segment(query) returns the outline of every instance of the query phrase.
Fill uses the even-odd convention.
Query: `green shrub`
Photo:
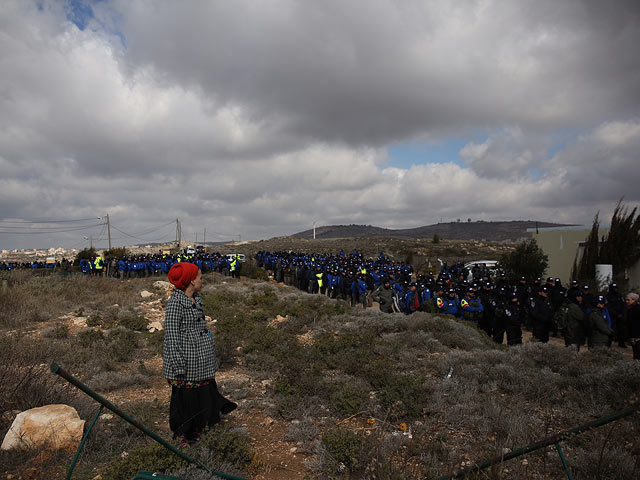
[[[55,326],[47,328],[41,331],[41,335],[45,338],[50,338],[61,339],[69,337],[69,330],[66,324],[60,324]]]
[[[102,324],[102,319],[100,315],[96,313],[93,313],[88,317],[86,321],[86,325],[89,327],[101,326]]]
[[[223,462],[241,466],[245,466],[249,464],[252,457],[251,452],[247,449],[248,439],[247,437],[236,432],[231,431],[219,424],[207,431],[198,445],[208,448],[211,452],[214,461],[219,463]]]
[[[104,336],[102,332],[103,331],[91,329],[86,329],[78,332],[77,337],[79,344],[83,347],[87,348],[92,346],[96,342],[104,340]]]
[[[125,374],[113,372],[100,372],[87,382],[95,391],[102,392],[108,392],[134,385],[146,386],[149,382],[149,377],[139,373],[129,374]]]
[[[328,455],[326,463],[330,470],[337,472],[344,472],[344,470],[353,471],[359,466],[359,462],[361,451],[361,439],[357,434],[349,430],[341,428],[336,428],[325,432],[322,437],[322,443]]]
[[[363,388],[362,384],[355,382],[340,382],[335,388],[330,397],[330,408],[340,415],[347,416],[360,412],[369,400],[368,390]]]
[[[273,289],[269,289],[259,293],[255,293],[249,297],[247,304],[251,307],[258,308],[264,308],[268,309],[274,306],[278,301],[278,297]]]
[[[135,447],[127,452],[129,454],[124,458],[120,455],[113,458],[102,474],[103,480],[120,480],[132,478],[141,471],[163,472],[172,469],[176,469],[185,463],[185,461],[161,445],[154,442],[154,444]]]
[[[156,331],[144,334],[145,345],[152,353],[157,355],[161,355],[162,353],[164,338],[164,331]]]
[[[129,315],[118,319],[118,324],[121,326],[130,330],[139,331],[146,331],[148,324],[148,322],[144,316],[136,315]]]
[[[118,328],[109,331],[107,338],[108,344],[108,350],[110,354],[110,358],[120,362],[132,361],[132,355],[137,346],[136,336],[131,334],[131,332],[123,328]]]
[[[390,417],[397,419],[405,417],[416,417],[422,413],[422,409],[424,404],[425,394],[423,387],[424,377],[420,375],[404,374],[406,375],[396,375],[390,376],[379,393],[379,397],[384,408],[389,410]]]

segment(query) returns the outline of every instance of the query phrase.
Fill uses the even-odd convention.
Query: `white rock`
[[[168,291],[172,291],[174,287],[173,286],[170,282],[166,281],[162,281],[158,280],[153,283],[153,289],[156,290],[167,292]]]
[[[142,298],[149,298],[153,296],[153,293],[145,290],[143,290],[140,294]]]
[[[86,327],[87,325],[87,318],[83,317],[74,317],[73,320],[73,325],[79,327]]]
[[[80,419],[76,411],[73,407],[61,404],[53,404],[28,410],[18,414],[4,439],[0,449],[7,450],[18,448],[46,448],[55,450],[64,449],[76,449],[81,441],[85,421]]]
[[[150,332],[160,331],[164,329],[162,323],[158,321],[153,321],[155,322],[150,322],[147,328],[148,328]]]

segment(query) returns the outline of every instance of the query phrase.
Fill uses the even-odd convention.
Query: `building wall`
[[[585,241],[591,230],[589,227],[584,229],[552,229],[546,230],[540,229],[538,233],[533,232],[533,237],[549,259],[549,264],[545,275],[561,279],[564,286],[571,280],[570,276],[573,263],[581,243]],[[640,291],[640,261],[632,267],[628,269],[629,283],[629,290]],[[599,233],[600,237],[608,235],[608,228],[600,228]],[[616,275],[620,272],[613,272]]]
[[[629,276],[629,291],[635,291],[636,293],[640,293],[640,261],[628,270]]]
[[[548,256],[549,264],[545,275],[556,278],[560,278],[564,285],[571,280],[570,276],[574,261],[579,248],[580,243],[585,241],[591,230],[589,227],[584,229],[552,229],[546,230],[540,229],[538,233],[533,233],[533,237],[544,252]],[[606,235],[606,229],[600,229],[600,235]]]

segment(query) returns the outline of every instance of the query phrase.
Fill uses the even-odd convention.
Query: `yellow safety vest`
[[[316,275],[319,288],[323,286],[322,276],[324,275],[321,273],[317,273]]]

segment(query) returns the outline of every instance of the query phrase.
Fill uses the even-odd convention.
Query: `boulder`
[[[145,290],[143,290],[140,294],[142,298],[149,298],[153,296],[153,293]]]
[[[0,449],[5,450],[20,448],[43,448],[52,450],[69,449],[77,449],[82,438],[85,421],[80,419],[76,410],[71,406],[60,404],[54,404],[35,408],[19,413],[14,420],[1,445]]]

